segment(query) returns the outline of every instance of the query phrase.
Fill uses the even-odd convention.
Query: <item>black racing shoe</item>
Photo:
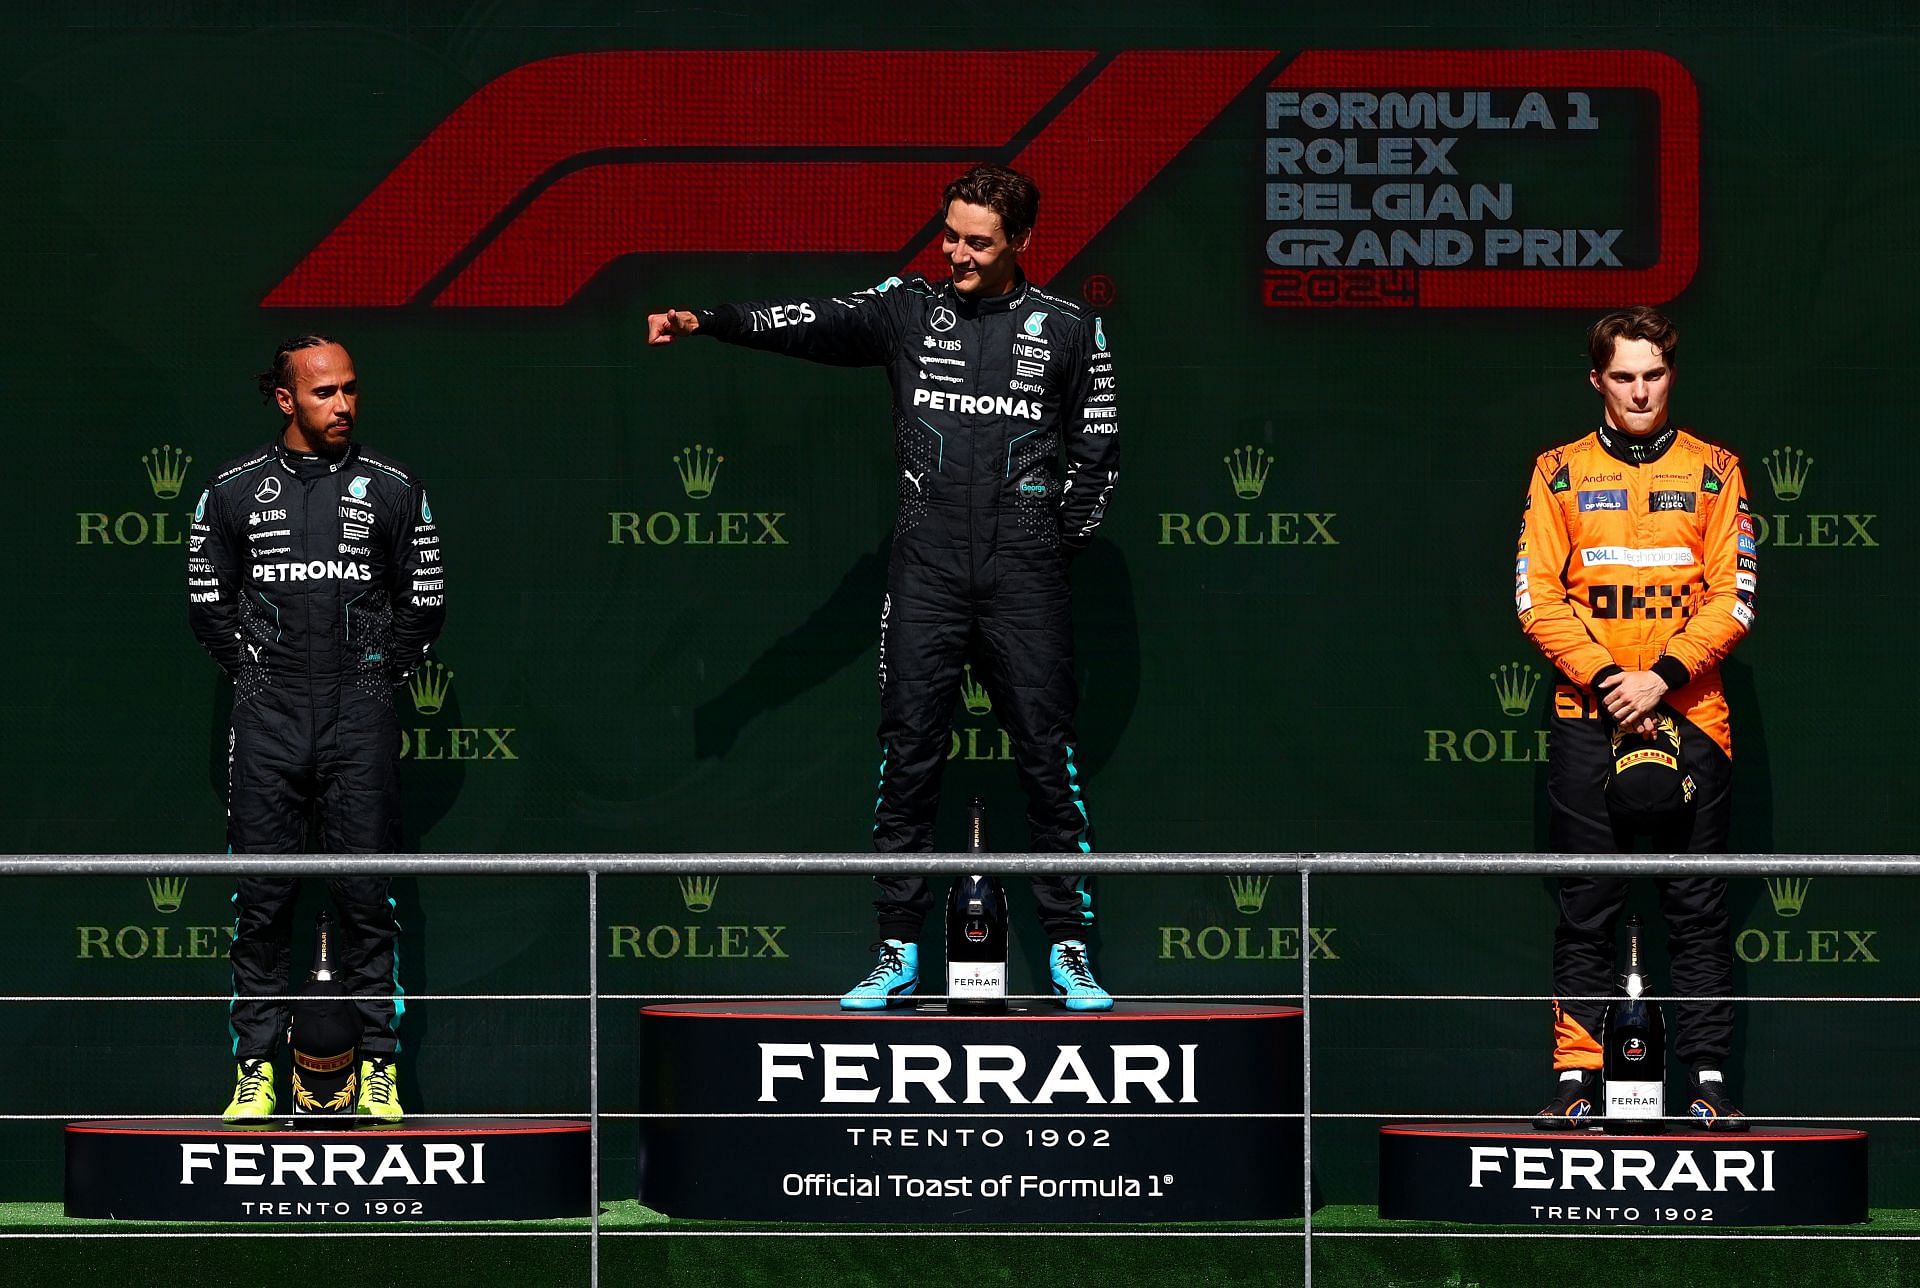
[[[1701,1081],[1690,1072],[1689,1077],[1690,1102],[1688,1110],[1697,1129],[1722,1132],[1745,1132],[1750,1124],[1743,1112],[1732,1102],[1725,1083],[1720,1080]]]
[[[1533,1116],[1532,1124],[1536,1129],[1548,1131],[1564,1131],[1580,1129],[1596,1124],[1601,1115],[1597,1097],[1599,1078],[1594,1071],[1582,1071],[1577,1079],[1561,1076],[1556,1083],[1554,1093],[1549,1102]]]

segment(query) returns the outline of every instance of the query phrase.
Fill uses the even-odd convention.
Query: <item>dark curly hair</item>
[[[1605,372],[1613,355],[1616,341],[1621,338],[1647,341],[1659,352],[1661,359],[1668,368],[1677,369],[1676,352],[1680,338],[1678,329],[1668,317],[1651,307],[1636,306],[1607,314],[1594,323],[1589,332],[1589,357],[1594,371]]]
[[[341,343],[334,338],[317,334],[306,334],[285,339],[277,349],[268,368],[257,375],[256,382],[262,397],[268,406],[278,408],[274,393],[278,387],[294,392],[290,364],[291,355],[301,350]]]
[[[1008,240],[1015,240],[1032,229],[1037,218],[1039,193],[1034,181],[1026,175],[1006,167],[979,163],[949,184],[944,191],[942,213],[956,200],[993,209],[1000,217]]]

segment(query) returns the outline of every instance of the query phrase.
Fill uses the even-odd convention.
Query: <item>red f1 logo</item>
[[[1023,261],[1032,277],[1046,282],[1275,59],[1262,50],[1090,51],[993,51],[639,51],[565,55],[517,68],[483,87],[451,115],[261,301],[265,307],[546,306],[562,305],[609,263],[628,254],[702,252],[897,253],[917,270],[938,269],[937,192],[966,164],[993,159],[1027,171],[1052,198],[1045,233]]]

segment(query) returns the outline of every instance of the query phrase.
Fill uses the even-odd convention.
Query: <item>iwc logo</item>
[[[428,659],[412,674],[406,687],[415,715],[427,722],[403,728],[400,734],[400,758],[418,761],[516,761],[520,759],[512,740],[517,728],[456,723],[442,724],[432,719],[441,715],[449,702],[455,673],[439,661]]]
[[[182,544],[182,524],[179,514],[130,508],[117,513],[94,511],[76,511],[78,545],[131,546],[143,545],[178,546]],[[152,498],[171,502],[180,496],[193,456],[170,444],[163,444],[145,453],[139,458]]]
[[[739,923],[706,924],[695,922],[677,925],[664,923],[646,927],[635,924],[609,924],[608,958],[657,960],[688,959],[743,960],[783,960],[789,957],[780,940],[786,925]],[[717,877],[690,874],[676,879],[681,902],[688,915],[703,917],[716,903],[721,883]]]
[[[1548,740],[1547,729],[1514,725],[1502,728],[1480,727],[1459,729],[1431,728],[1424,730],[1425,747],[1424,760],[1428,763],[1539,763],[1546,759]],[[1542,680],[1541,671],[1529,664],[1517,661],[1501,664],[1488,675],[1501,714],[1511,721],[1522,721],[1532,712]]]
[[[663,509],[644,514],[638,511],[609,511],[609,545],[673,546],[770,547],[790,544],[780,525],[787,517],[786,512],[733,510],[708,511]],[[704,502],[714,495],[722,465],[728,460],[715,449],[697,443],[672,455],[672,464],[682,493],[689,502]]]
[[[1257,510],[1238,508],[1197,512],[1160,512],[1158,543],[1162,546],[1331,546],[1340,544],[1333,531],[1334,513],[1326,512]],[[1256,501],[1263,497],[1275,458],[1264,449],[1250,444],[1232,449],[1222,459],[1231,493],[1237,501]]]

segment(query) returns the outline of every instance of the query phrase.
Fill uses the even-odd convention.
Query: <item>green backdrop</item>
[[[606,50],[708,50],[738,118],[777,131],[831,106],[739,81],[725,50],[1084,49],[1094,61],[1037,99],[1059,116],[1125,50],[1268,50],[1127,200],[1107,190],[1192,85],[1135,84],[1042,208],[1065,243],[1076,207],[1100,211],[1052,282],[1099,295],[1121,385],[1125,469],[1103,536],[1075,568],[1087,794],[1103,849],[1525,851],[1542,846],[1543,666],[1515,625],[1506,575],[1530,456],[1595,423],[1581,344],[1595,304],[1553,308],[1555,286],[1510,307],[1269,308],[1269,139],[1267,87],[1304,53],[1339,50],[1647,50],[1674,60],[1698,95],[1698,263],[1669,303],[1684,332],[1678,417],[1742,454],[1765,534],[1758,627],[1727,668],[1737,738],[1737,851],[1910,852],[1915,818],[1905,654],[1914,535],[1907,289],[1920,265],[1906,227],[1916,30],[1895,5],[1818,27],[1753,4],[1664,4],[1621,26],[1560,4],[1437,3],[1375,18],[1283,16],[1271,6],[1053,5],[1004,13],[997,32],[941,11],[647,13],[612,5],[475,6],[431,15],[402,6],[95,6],[7,22],[0,67],[11,320],[0,356],[11,502],[0,515],[11,561],[0,848],[21,852],[202,852],[222,847],[224,683],[184,630],[182,530],[200,479],[275,431],[250,382],[282,334],[321,328],[350,343],[362,380],[361,434],[426,477],[454,564],[440,672],[404,696],[408,830],[424,851],[852,850],[865,842],[873,757],[875,629],[893,500],[883,381],[700,344],[644,352],[644,313],[666,305],[859,288],[912,260],[924,215],[862,252],[813,250],[864,205],[793,208],[779,185],[742,185],[727,201],[775,228],[765,249],[619,255],[558,304],[263,307],[274,288],[470,96],[534,60]],[[862,970],[870,933],[863,879],[607,880],[597,938],[603,988],[626,993],[838,992]],[[1540,995],[1549,989],[1550,885],[1519,876],[1317,881],[1316,991]],[[0,993],[225,996],[226,885],[78,879],[7,882]],[[1529,1110],[1545,1084],[1546,1004],[1326,1000],[1315,1009],[1317,1109],[1411,1115]],[[228,1076],[220,1002],[7,1002],[9,1110],[19,1114],[211,1112]],[[1623,273],[1648,270],[1686,220],[1684,194],[1654,181],[1678,108],[1593,75],[1594,133],[1460,130],[1458,183],[1512,183],[1515,227],[1614,229]],[[1234,886],[1222,877],[1100,881],[1100,967],[1116,992],[1297,993],[1297,880]],[[413,993],[582,992],[588,942],[579,880],[402,879],[403,979]],[[1920,929],[1904,882],[1733,883],[1741,991],[1757,995],[1901,997],[1920,990]],[[419,1001],[407,1011],[405,1093],[415,1112],[564,1111],[585,1107],[584,1003]],[[1743,1005],[1733,1073],[1759,1113],[1902,1115],[1907,1052],[1897,1005],[1771,1002]],[[1022,844],[1021,804],[990,705],[957,709],[947,803],[985,794],[1001,849]],[[60,1186],[56,1123],[0,1123],[0,1198],[52,1197]],[[1372,1123],[1355,1117],[1315,1125],[1324,1189],[1335,1202],[1372,1197]],[[1874,1204],[1920,1202],[1911,1128],[1876,1126]],[[632,1001],[605,1003],[607,1108],[633,1109]],[[857,78],[835,89],[876,124],[968,95],[936,74],[898,101],[865,101]],[[779,542],[637,543],[624,534],[765,532],[725,513],[778,515]],[[496,213],[438,283],[539,210],[532,188]],[[673,459],[695,443],[722,456],[709,497],[689,497]],[[590,93],[514,128],[562,132],[611,108]],[[630,1191],[631,1123],[607,1137],[610,1192]],[[1018,129],[1001,145],[912,153],[939,163],[1018,155]],[[841,155],[758,144],[721,160],[816,162]],[[390,234],[402,249],[445,212],[430,194]],[[646,163],[644,137],[556,167]],[[1041,946],[1022,910],[1016,984],[1032,986]],[[459,187],[492,176],[485,151],[435,181]],[[1572,296],[1616,289],[1587,272]]]

